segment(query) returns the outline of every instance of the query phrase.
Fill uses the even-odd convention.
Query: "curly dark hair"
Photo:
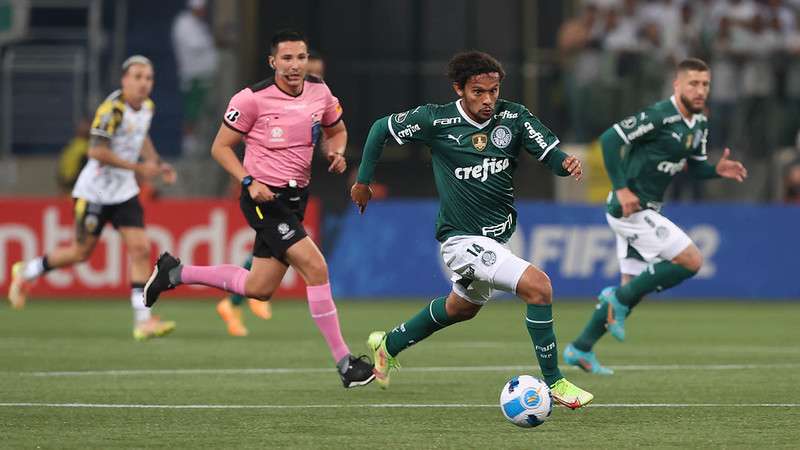
[[[475,51],[470,51],[455,54],[448,64],[448,78],[462,89],[464,88],[467,81],[470,77],[477,75],[491,73],[499,73],[501,82],[505,75],[502,65],[493,57],[485,52]]]

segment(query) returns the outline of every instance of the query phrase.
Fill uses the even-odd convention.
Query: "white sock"
[[[134,319],[136,323],[142,322],[150,319],[151,315],[150,309],[145,306],[143,291],[143,288],[139,287],[131,288],[131,305],[133,309],[134,313]]]
[[[25,264],[22,272],[23,278],[29,281],[41,276],[44,272],[43,257],[38,257],[29,261]]]

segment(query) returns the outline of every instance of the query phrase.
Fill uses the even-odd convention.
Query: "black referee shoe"
[[[375,375],[373,371],[373,366],[368,357],[364,355],[357,357],[349,355],[348,362],[338,369],[339,374],[345,388],[348,388],[367,385],[375,379]]]
[[[174,257],[167,252],[161,254],[156,263],[153,271],[144,288],[145,305],[150,308],[157,300],[160,294],[164,291],[174,289],[176,286],[171,283],[169,276],[170,270],[180,265],[180,260]]]

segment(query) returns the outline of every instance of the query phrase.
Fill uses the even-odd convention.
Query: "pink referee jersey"
[[[312,159],[314,146],[322,131],[320,127],[331,127],[341,120],[342,110],[338,100],[323,81],[317,77],[307,76],[302,93],[295,97],[280,90],[271,78],[244,89],[232,97],[224,117],[224,123],[234,130],[243,134],[246,146],[243,166],[254,179],[270,186],[285,187],[294,179],[299,187],[307,186],[310,180]]]

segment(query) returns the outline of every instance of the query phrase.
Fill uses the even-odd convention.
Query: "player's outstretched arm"
[[[729,159],[730,153],[730,149],[725,147],[723,154],[715,168],[716,173],[723,178],[733,179],[739,182],[743,182],[748,176],[747,170],[741,162]]]
[[[701,179],[727,178],[742,182],[746,179],[748,174],[746,169],[741,162],[729,159],[730,153],[729,149],[725,148],[722,156],[716,165],[709,164],[705,159],[701,160],[693,158],[688,159],[689,163],[689,172],[694,178]]]
[[[371,198],[372,192],[369,185],[373,179],[376,165],[379,160],[386,142],[390,133],[388,126],[389,117],[384,117],[375,121],[371,127],[363,149],[362,159],[360,164],[356,183],[351,189],[351,199],[358,207],[362,215],[365,210],[368,202]]]

